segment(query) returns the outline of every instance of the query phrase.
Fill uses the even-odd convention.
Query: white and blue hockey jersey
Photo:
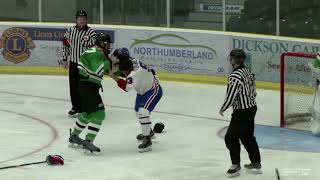
[[[147,68],[142,62],[137,59],[132,59],[133,67],[133,71],[130,72],[126,79],[126,83],[125,91],[129,91],[133,89],[135,89],[138,94],[142,95],[149,91],[150,90],[159,86],[159,80],[154,70],[152,69]]]

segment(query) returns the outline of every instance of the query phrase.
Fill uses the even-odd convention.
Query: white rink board
[[[130,30],[120,29],[118,33],[118,47],[128,47],[132,56],[142,60],[145,64],[150,66],[156,70],[159,70],[163,72],[184,73],[193,74],[200,74],[222,76],[226,74],[227,65],[226,62],[228,51],[228,36],[214,36],[210,34],[197,34],[189,32],[151,31]]]
[[[256,78],[259,80],[271,82],[279,82],[280,78],[280,70],[279,72],[281,55],[286,52],[300,53],[315,54],[320,51],[320,43],[309,43],[304,41],[275,39],[270,38],[254,37],[250,37],[232,36],[230,40],[230,48],[237,48],[244,49],[247,54],[249,63],[251,66],[253,71],[256,75]],[[302,64],[296,63],[296,66],[303,66],[307,67],[308,60]],[[296,78],[294,73],[292,73],[293,83],[295,80],[293,79],[300,79],[299,74]],[[307,71],[300,74],[309,73]]]
[[[62,63],[62,40],[64,33],[69,26],[65,25],[50,25],[44,26],[32,25],[28,24],[26,25],[20,24],[18,25],[0,25],[0,49],[1,53],[0,58],[0,66],[23,66],[46,67],[59,67]],[[114,41],[115,38],[115,31],[111,29],[107,29],[95,28],[96,32],[104,32],[109,34]],[[26,59],[22,57],[27,56]]]
[[[279,68],[280,55],[286,51],[295,52],[316,53],[320,48],[319,43],[314,40],[301,39],[249,34],[233,33],[213,31],[182,29],[128,26],[90,25],[94,29],[111,33],[115,41],[114,48],[125,46],[128,47],[133,55],[141,59],[159,71],[166,72],[171,72],[181,74],[196,74],[214,76],[226,76],[229,72],[229,65],[227,60],[228,52],[234,48],[243,48],[248,54],[247,65],[249,65],[257,75],[257,80],[271,82],[279,82],[278,76]],[[14,27],[29,28],[30,32],[30,37],[35,46],[33,49],[29,49],[30,57],[23,62],[15,64],[3,56],[5,47],[12,50],[14,46],[12,44],[16,43],[16,49],[27,42],[25,37],[18,40],[3,38],[0,42],[0,66],[36,66],[56,67],[61,65],[61,33],[57,33],[57,37],[46,38],[38,37],[37,38],[33,30],[48,31],[55,35],[57,29],[60,30],[71,26],[74,24],[42,23],[26,23],[2,22],[0,25],[0,35],[3,36],[3,32],[9,28]],[[17,61],[17,59],[11,58],[11,61]],[[21,52],[28,51],[28,50],[21,50]]]

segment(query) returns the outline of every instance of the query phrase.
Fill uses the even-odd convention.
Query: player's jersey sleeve
[[[155,78],[155,73],[153,69],[148,69],[143,63],[136,59],[132,59],[133,67],[133,71],[127,76],[126,80],[119,80],[118,82],[118,86],[125,91],[129,91],[133,89],[139,94],[142,95],[159,85],[159,83],[156,77]]]
[[[102,73],[107,74],[108,74],[110,70],[111,64],[112,63],[108,60],[106,61],[104,61],[104,72]]]
[[[127,92],[133,90],[131,89],[135,89],[138,83],[138,78],[139,72],[137,71],[132,71],[126,78],[126,80],[122,79],[119,79],[117,83],[120,88]]]
[[[84,77],[90,81],[95,83],[100,84],[102,80],[104,71],[105,69],[105,63],[104,58],[105,58],[102,52],[101,52],[95,48],[91,48],[83,53],[80,57],[80,61],[78,63],[79,74]]]
[[[138,77],[139,71],[135,72],[136,71],[132,71],[128,76],[126,80],[126,91],[130,91],[136,87],[138,81]]]

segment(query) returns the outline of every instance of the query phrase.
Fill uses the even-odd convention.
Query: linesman
[[[91,47],[95,45],[95,38],[96,34],[94,30],[87,25],[87,14],[84,10],[80,10],[76,12],[76,25],[69,28],[64,35],[63,42],[63,60],[64,68],[69,68],[69,78],[70,96],[72,105],[72,109],[68,113],[69,117],[76,117],[81,111],[81,99],[78,91],[79,83],[79,75],[78,77],[79,72],[77,66],[80,56],[83,52]],[[68,62],[69,59],[69,64]]]
[[[248,153],[251,163],[244,165],[245,169],[257,174],[261,174],[261,161],[259,149],[254,133],[255,124],[254,119],[257,111],[256,100],[256,94],[255,77],[251,70],[244,66],[244,62],[246,55],[244,51],[240,49],[235,49],[230,52],[229,58],[228,58],[233,68],[233,72],[229,75],[229,79],[225,101],[222,106],[219,113],[223,116],[225,111],[231,106],[233,107],[233,111],[229,127],[225,136],[225,143],[230,153],[232,165],[227,172],[228,176],[232,177],[240,175],[240,144],[239,139],[241,141]]]

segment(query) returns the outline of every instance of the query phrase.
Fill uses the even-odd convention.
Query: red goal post
[[[281,54],[280,67],[280,126],[284,127],[293,121],[289,121],[289,118],[305,121],[310,118],[304,118],[306,117],[310,117],[309,109],[313,102],[313,93],[315,88],[310,85],[312,81],[312,74],[311,70],[308,65],[308,64],[316,59],[316,54],[296,53],[291,53],[290,52]]]

